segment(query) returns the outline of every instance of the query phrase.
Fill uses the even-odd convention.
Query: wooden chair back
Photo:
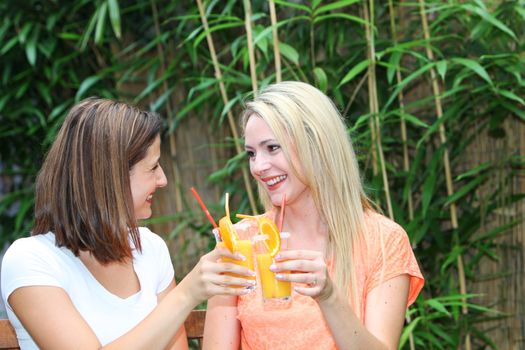
[[[185,321],[185,327],[188,340],[196,339],[201,350],[202,346],[202,342],[206,310],[193,310]],[[0,319],[0,350],[13,350],[20,349],[15,332],[8,319]]]

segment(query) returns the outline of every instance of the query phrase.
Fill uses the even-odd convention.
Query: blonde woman
[[[289,309],[267,311],[263,309],[260,290],[241,296],[217,296],[209,300],[204,339],[204,349],[237,349],[241,344],[243,349],[397,349],[407,306],[414,301],[425,282],[413,253],[406,233],[400,226],[377,212],[363,190],[356,157],[342,119],[332,101],[316,88],[302,82],[283,82],[269,86],[247,106],[243,116],[245,147],[249,160],[251,174],[257,182],[260,198],[269,216],[273,218],[280,205],[282,196],[286,195],[286,213],[282,230],[291,233],[286,251],[280,251],[272,268],[278,279],[293,282],[292,304]],[[254,224],[250,229],[243,231],[246,236],[258,234]]]
[[[232,284],[248,287],[253,285],[248,279],[225,276],[224,271],[231,271],[244,276],[253,275],[251,271],[234,264],[217,262],[220,256],[240,259],[226,250],[215,250],[202,257],[196,267],[176,286],[173,267],[166,244],[160,237],[144,227],[139,227],[139,220],[150,217],[156,190],[167,185],[167,180],[159,162],[162,122],[155,113],[143,111],[125,103],[100,98],[88,98],[75,105],[68,114],[45,160],[36,182],[35,224],[31,236],[15,241],[8,250],[2,263],[1,288],[9,318],[15,329],[21,349],[188,349],[183,322],[194,307],[212,295],[222,294],[239,296],[246,293],[248,288],[234,288]]]

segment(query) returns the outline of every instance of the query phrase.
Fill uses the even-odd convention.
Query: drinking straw
[[[283,224],[284,218],[284,210],[286,202],[286,195],[284,192],[282,197],[281,204],[280,216],[279,221],[277,226],[280,233],[281,232]]]
[[[208,219],[210,221],[214,228],[218,228],[218,226],[210,214],[207,208],[203,202],[200,196],[194,187],[191,187],[191,191],[197,200]]]
[[[225,194],[225,213],[227,218],[230,219],[229,202],[229,194],[227,191]]]

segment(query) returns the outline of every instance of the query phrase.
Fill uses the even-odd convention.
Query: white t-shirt
[[[18,239],[10,246],[3,259],[1,275],[1,284],[2,298],[6,305],[8,317],[16,332],[22,350],[38,348],[15,315],[6,299],[15,289],[25,286],[55,286],[65,289],[76,308],[95,333],[103,346],[129,331],[149,314],[157,304],[157,294],[165,290],[174,278],[174,272],[168,249],[163,239],[146,228],[139,228],[142,249],[142,254],[133,249],[133,266],[140,282],[141,291],[125,299],[119,297],[106,290],[93,276],[81,261],[68,249],[63,247],[59,248],[55,245],[55,235],[51,233]]]

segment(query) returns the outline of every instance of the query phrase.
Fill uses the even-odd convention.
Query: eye
[[[158,169],[160,165],[159,163],[158,163],[154,165],[151,170],[154,171]]]
[[[255,152],[254,152],[250,150],[247,150],[245,151],[248,158],[251,159],[255,157]]]
[[[281,146],[277,144],[271,144],[267,146],[269,152],[274,152],[282,148],[281,147]]]

